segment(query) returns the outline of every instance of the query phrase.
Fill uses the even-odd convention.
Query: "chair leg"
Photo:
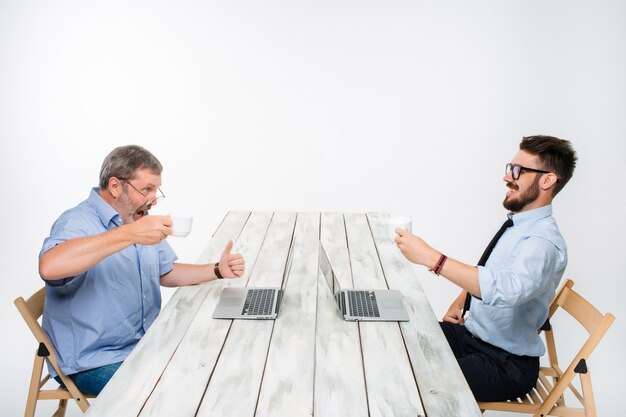
[[[35,356],[29,389],[27,399],[26,407],[24,415],[26,417],[34,417],[40,387],[41,377],[42,372],[44,363],[44,359],[35,354]]]
[[[81,393],[75,385],[71,383],[72,381],[67,378],[70,383],[66,383],[67,389],[73,398],[76,404],[81,410],[84,414],[90,406],[90,404],[85,395]]]
[[[583,399],[584,401],[583,406],[585,409],[585,417],[597,417],[594,397],[591,384],[591,379],[589,371],[584,374],[580,374],[580,379],[582,391]]]
[[[59,405],[56,411],[53,415],[52,417],[65,417],[67,406],[67,401],[66,399],[63,399],[59,400]]]

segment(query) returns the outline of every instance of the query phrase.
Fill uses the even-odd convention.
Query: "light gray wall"
[[[228,209],[326,211],[381,211],[413,217],[414,230],[437,248],[462,261],[475,262],[505,215],[503,172],[523,135],[550,134],[571,139],[581,158],[573,180],[555,201],[555,213],[569,247],[570,261],[566,275],[575,279],[577,288],[601,309],[616,313],[617,322],[590,361],[600,416],[621,416],[621,384],[616,375],[624,375],[625,312],[624,199],[626,130],[626,3],[622,1],[325,1],[61,1],[0,0],[0,158],[2,290],[0,301],[0,320],[6,339],[0,346],[3,366],[2,415],[19,415],[23,410],[34,344],[11,301],[17,296],[29,294],[42,285],[37,275],[37,251],[59,213],[85,199],[96,182],[102,158],[117,144],[138,143],[152,150],[164,163],[163,188],[168,197],[154,212],[188,209],[195,215],[194,231],[187,239],[170,239],[182,261],[194,262]],[[458,289],[419,268],[422,283],[438,316],[442,315]]]

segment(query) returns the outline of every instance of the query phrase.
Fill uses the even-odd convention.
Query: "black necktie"
[[[500,238],[509,227],[513,226],[513,220],[509,218],[505,221],[501,227],[492,239],[486,248],[477,265],[480,266],[484,266],[497,243]],[[464,316],[470,307],[472,295],[468,292],[467,292],[463,310],[462,315]]]

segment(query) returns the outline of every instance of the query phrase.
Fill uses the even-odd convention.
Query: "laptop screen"
[[[292,239],[291,244],[291,245],[289,249],[288,256],[282,282],[281,285],[281,289],[284,291],[286,288],[287,282],[289,278],[291,270],[291,268],[293,260],[293,255],[296,242],[295,233]]]
[[[335,295],[337,291],[340,291],[341,289],[338,282],[331,265],[323,246],[320,241],[319,250],[319,266],[333,295]]]

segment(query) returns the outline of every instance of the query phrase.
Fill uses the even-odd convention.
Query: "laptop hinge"
[[[345,295],[345,291],[344,293],[343,291],[338,293],[339,300],[340,305],[340,309],[343,315],[345,316],[347,315],[346,306]]]
[[[275,309],[275,314],[278,314],[282,299],[283,294],[283,290],[279,288],[278,292],[276,304]]]

